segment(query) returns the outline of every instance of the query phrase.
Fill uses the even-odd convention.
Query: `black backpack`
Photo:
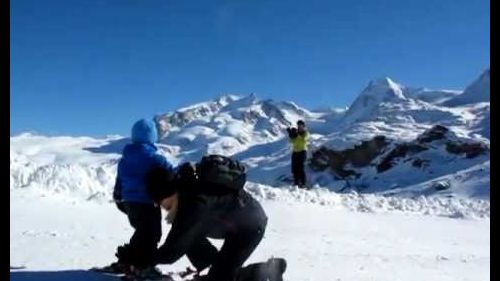
[[[201,161],[196,164],[196,172],[199,185],[199,191],[202,193],[214,195],[222,195],[234,193],[238,193],[244,186],[246,182],[246,167],[238,161],[222,155],[208,155],[202,157]]]

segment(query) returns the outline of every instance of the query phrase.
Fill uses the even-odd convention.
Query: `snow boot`
[[[106,273],[115,274],[129,274],[131,271],[130,265],[125,263],[119,262],[114,262],[109,265],[102,267],[96,267],[92,268],[93,271]]]
[[[283,274],[286,270],[287,265],[285,259],[281,258],[270,258],[267,262],[251,264],[239,270],[236,281],[283,281]]]
[[[161,280],[165,277],[164,276],[160,270],[153,266],[149,266],[142,268],[140,268],[132,266],[132,270],[131,275],[137,280]]]

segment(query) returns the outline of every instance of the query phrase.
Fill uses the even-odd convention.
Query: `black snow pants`
[[[139,267],[144,267],[154,265],[153,256],[157,248],[157,245],[161,238],[161,211],[159,207],[150,204],[131,202],[124,202],[122,204],[123,210],[128,217],[130,225],[134,228],[134,232],[128,244],[118,247],[116,256],[117,255],[119,262],[133,265]]]
[[[261,226],[253,229],[243,229],[236,233],[228,235],[219,251],[205,238],[201,239],[191,247],[190,251],[188,251],[187,256],[193,265],[199,270],[207,267],[211,265],[210,269],[206,277],[203,281],[236,281],[236,277],[238,272],[244,263],[250,256],[262,240],[267,222]]]
[[[294,179],[294,184],[300,186],[298,187],[302,187],[306,184],[305,163],[307,155],[307,151],[302,151],[298,152],[293,152],[292,155],[292,172]]]

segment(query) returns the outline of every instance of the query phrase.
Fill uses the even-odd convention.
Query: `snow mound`
[[[354,192],[343,194],[332,192],[325,188],[316,187],[312,190],[300,189],[296,187],[290,187],[274,188],[269,186],[253,183],[248,183],[246,189],[251,193],[258,198],[283,202],[293,203],[298,202],[302,203],[317,204],[324,206],[328,206],[340,209],[346,209],[350,211],[375,213],[396,212],[424,215],[440,216],[452,218],[468,218],[472,219],[483,218],[489,218],[490,214],[490,203],[488,200],[457,198],[453,198],[417,196],[406,198],[402,197],[384,196],[372,194],[361,194]]]

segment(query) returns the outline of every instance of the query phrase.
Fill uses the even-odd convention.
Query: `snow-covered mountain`
[[[314,113],[298,106],[292,102],[279,102],[269,99],[261,100],[252,94],[247,96],[223,96],[215,100],[198,104],[177,110],[175,112],[156,116],[155,119],[162,135],[161,143],[167,145],[174,151],[178,152],[177,157],[195,160],[204,154],[211,153],[231,155],[244,151],[253,146],[270,143],[283,138],[285,129],[300,119],[315,121],[326,113]]]
[[[448,99],[452,96],[458,97],[458,91],[421,89],[417,90],[400,85],[388,78],[371,81],[361,93],[343,117],[337,128],[333,133],[331,138],[335,145],[342,145],[343,138],[347,140],[347,145],[352,145],[353,141],[362,141],[379,134],[398,139],[407,141],[435,125],[441,125],[449,127],[461,136],[469,136],[472,123],[480,119],[480,114],[471,107],[451,107],[443,106],[439,101]]]
[[[469,85],[461,95],[459,95],[452,99],[446,102],[446,106],[458,106],[470,104],[474,104],[484,102],[490,102],[490,69],[487,69],[483,74]]]
[[[405,103],[408,99],[403,94],[402,86],[394,82],[389,77],[372,81],[368,85],[355,100],[346,113],[343,122],[350,124],[367,120],[379,115],[378,111],[381,105],[388,103]]]
[[[232,156],[247,164],[250,182],[286,187],[290,183],[290,151],[285,129],[300,119],[305,120],[311,132],[310,156],[311,162],[307,170],[310,184],[336,191],[345,190],[356,190],[360,192],[385,192],[392,189],[404,194],[403,189],[410,186],[427,190],[439,178],[460,175],[467,178],[467,170],[478,166],[489,176],[489,140],[490,134],[489,69],[462,92],[456,91],[406,87],[388,78],[372,80],[347,109],[328,109],[313,112],[290,102],[260,99],[255,95],[226,95],[212,101],[203,102],[154,117],[160,132],[161,138],[159,145],[165,155],[175,163],[186,161],[197,161],[203,154],[214,153]],[[115,136],[104,139],[57,137],[51,138],[29,134],[11,137],[11,188],[35,186],[51,186],[57,189],[90,189],[88,196],[105,196],[112,183],[116,161],[128,139]],[[348,178],[337,168],[328,167],[318,170],[317,165],[327,151],[329,155],[363,155],[363,147],[382,135],[388,143],[371,155],[365,166],[357,164],[348,159],[343,162],[342,170],[355,172]],[[425,150],[394,158],[394,165],[381,172],[376,166],[392,153],[416,143],[421,136],[439,125],[449,131],[444,139],[424,144]],[[436,190],[425,194],[440,194],[489,198],[489,177],[481,182],[481,192],[474,192],[474,184],[469,184],[466,192],[458,186],[467,179],[451,181],[454,186],[446,192]],[[486,148],[482,153],[471,158],[462,153],[450,153],[449,145]],[[106,186],[108,189],[99,190],[88,187],[96,183]],[[329,158],[330,163],[337,163],[335,158]]]

